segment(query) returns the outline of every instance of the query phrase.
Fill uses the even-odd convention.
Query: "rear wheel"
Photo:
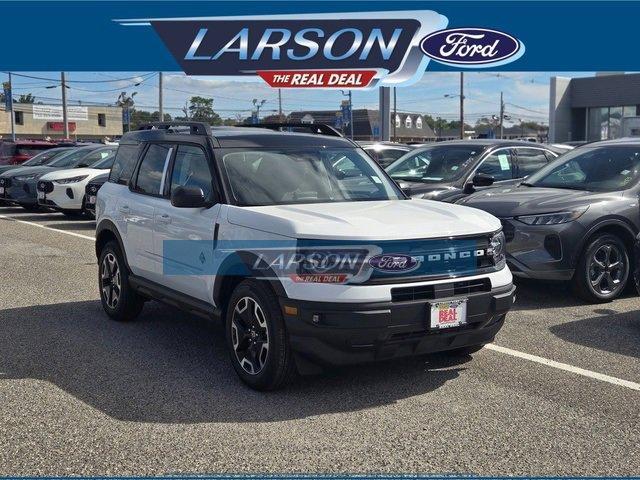
[[[144,302],[142,298],[136,294],[129,284],[129,276],[123,256],[117,243],[113,241],[107,243],[100,253],[99,264],[99,283],[100,295],[103,308],[107,314],[113,319],[119,321],[127,321],[135,319],[139,314],[143,307]]]
[[[626,247],[620,238],[611,234],[602,234],[591,239],[578,263],[573,280],[573,287],[576,294],[582,299],[592,303],[601,303],[610,301],[618,297],[624,289],[628,280],[630,263]]]
[[[257,390],[275,390],[286,384],[295,373],[295,366],[289,344],[279,303],[270,288],[262,282],[253,280],[245,280],[236,287],[230,299],[226,313],[225,326],[227,342],[232,364],[238,375],[247,385]]]

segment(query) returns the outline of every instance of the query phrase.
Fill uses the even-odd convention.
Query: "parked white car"
[[[70,216],[85,213],[85,186],[96,177],[109,171],[114,161],[117,146],[103,148],[99,153],[102,158],[89,167],[58,170],[45,174],[37,182],[37,197],[38,205],[50,209],[58,211]]]

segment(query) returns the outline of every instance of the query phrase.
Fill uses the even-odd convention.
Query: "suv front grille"
[[[54,187],[52,182],[46,181],[39,181],[37,184],[37,190],[42,192],[49,193],[53,191]]]
[[[445,298],[453,296],[458,296],[481,292],[491,292],[491,281],[487,278],[480,278],[482,279],[464,280],[441,284],[406,287],[397,287],[391,289],[391,294],[392,302],[402,302],[422,300],[432,300],[440,298]]]

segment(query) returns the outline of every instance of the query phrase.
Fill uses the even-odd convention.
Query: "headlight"
[[[58,179],[54,180],[55,183],[62,184],[67,184],[79,182],[87,178],[87,174],[83,176],[79,176],[60,179]]]
[[[26,181],[36,179],[43,175],[41,174],[31,174],[27,175],[23,175],[14,177],[16,181]]]
[[[489,244],[489,253],[493,258],[493,262],[497,270],[501,270],[504,266],[506,261],[505,252],[505,246],[506,242],[504,233],[501,231],[491,237]]]
[[[586,207],[575,209],[568,211],[526,216],[516,216],[515,219],[529,225],[553,225],[567,223],[575,220],[585,213],[589,207],[587,205]]]

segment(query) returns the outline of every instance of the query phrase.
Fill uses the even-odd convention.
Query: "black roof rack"
[[[211,128],[209,124],[202,122],[178,121],[172,121],[168,122],[153,122],[140,126],[137,130],[164,130],[168,133],[173,133],[186,134],[186,127],[189,129],[188,133],[192,135],[211,136],[212,134]]]
[[[337,137],[344,137],[337,129],[325,124],[318,124],[283,122],[285,123],[271,123],[249,124],[244,124],[238,125],[239,127],[262,128],[278,131],[299,131],[303,130],[307,133],[311,133],[321,135]]]

